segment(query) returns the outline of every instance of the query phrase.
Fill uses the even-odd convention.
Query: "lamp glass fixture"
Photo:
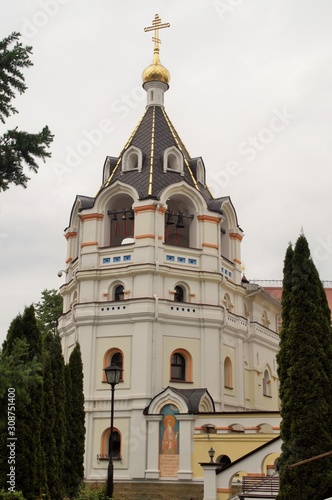
[[[119,383],[121,378],[122,369],[116,365],[113,364],[105,368],[104,369],[106,376],[107,382],[111,385],[115,385]]]
[[[211,464],[213,461],[214,455],[215,457],[215,450],[211,447],[209,451],[208,452],[210,459]]]

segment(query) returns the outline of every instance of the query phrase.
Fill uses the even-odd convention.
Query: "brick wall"
[[[162,483],[159,481],[154,483],[142,481],[143,482],[135,482],[125,483],[119,482],[114,484],[114,499],[117,500],[203,500],[203,485],[198,485],[190,483],[187,484],[175,482],[177,483]]]

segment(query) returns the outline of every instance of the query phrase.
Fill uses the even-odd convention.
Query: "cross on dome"
[[[152,64],[147,67],[143,72],[142,78],[144,84],[148,82],[160,82],[164,83],[168,85],[170,79],[170,75],[168,70],[161,64],[159,56],[159,46],[161,42],[159,35],[159,30],[170,27],[170,23],[162,23],[162,21],[158,14],[156,14],[151,26],[145,27],[144,30],[145,32],[154,31],[154,36],[151,38],[154,43],[154,53],[153,60]]]
[[[170,23],[162,23],[161,19],[158,14],[155,14],[155,18],[152,22],[152,26],[146,27],[144,29],[145,32],[151,31],[155,32],[153,38],[152,36],[152,40],[154,43],[154,53],[159,53],[159,45],[161,41],[159,37],[159,29],[167,28],[170,27]]]

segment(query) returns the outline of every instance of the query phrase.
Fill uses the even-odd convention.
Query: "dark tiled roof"
[[[190,156],[186,148],[171,122],[164,109],[159,106],[149,106],[143,117],[122,151],[116,163],[114,162],[108,179],[105,183],[103,187],[107,186],[119,180],[132,186],[138,191],[140,199],[144,199],[148,198],[159,199],[162,191],[169,186],[184,181],[189,185],[198,190],[203,196],[208,204],[213,198],[207,187],[196,180],[196,170],[193,165],[197,163]],[[163,154],[166,149],[174,146],[181,151],[184,161],[184,176],[177,172],[169,171],[163,172]],[[134,146],[140,149],[143,154],[142,170],[122,171],[122,159],[125,152],[130,146]]]

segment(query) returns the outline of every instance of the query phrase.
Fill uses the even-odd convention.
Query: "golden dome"
[[[168,85],[170,80],[170,74],[168,70],[160,63],[159,54],[155,50],[153,61],[151,65],[150,65],[143,71],[142,76],[143,83],[151,82],[153,81],[157,81],[165,83]]]

